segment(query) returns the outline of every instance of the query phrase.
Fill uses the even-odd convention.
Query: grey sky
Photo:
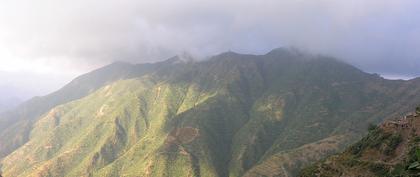
[[[54,89],[71,78],[85,72],[116,60],[124,60],[137,63],[158,61],[185,51],[197,56],[206,56],[229,50],[245,53],[262,54],[274,48],[284,46],[293,46],[316,53],[333,55],[357,66],[368,72],[375,72],[394,77],[403,77],[420,76],[420,49],[420,17],[419,13],[420,1],[414,0],[353,0],[349,1],[333,0],[162,0],[44,0],[1,0],[0,5],[0,71],[11,73],[34,73],[62,78],[60,82],[56,80],[37,77],[36,80],[45,80],[45,90]],[[41,91],[37,95],[48,91]]]

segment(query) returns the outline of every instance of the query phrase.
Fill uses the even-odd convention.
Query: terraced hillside
[[[401,118],[396,121],[387,121],[378,127],[371,127],[368,135],[358,142],[353,145],[344,152],[340,154],[330,157],[325,160],[303,170],[301,175],[302,177],[319,176],[330,177],[337,176],[359,177],[382,176],[420,176],[420,115],[416,116],[410,116],[407,118]]]
[[[0,149],[3,155],[1,170],[5,176],[183,176],[218,177],[295,175],[302,166],[336,152],[361,137],[365,132],[368,122],[376,123],[409,110],[420,98],[420,80],[402,81],[390,81],[373,74],[367,74],[352,66],[327,57],[310,55],[287,49],[276,49],[265,55],[244,55],[230,52],[221,54],[200,62],[184,61],[176,57],[166,61],[154,64],[134,65],[118,63],[80,77],[56,93],[30,101],[14,111],[0,117]]]

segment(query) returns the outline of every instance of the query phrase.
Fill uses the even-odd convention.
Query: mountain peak
[[[231,57],[239,55],[242,55],[238,53],[230,50],[229,50],[225,52],[223,52],[213,57]]]
[[[194,62],[196,61],[195,57],[193,57],[190,53],[186,52],[182,52],[184,53],[179,54],[168,59],[162,62],[165,63],[174,64],[189,63]]]
[[[115,61],[109,64],[109,66],[120,66],[133,65],[131,63],[124,61],[118,60],[120,61]]]
[[[193,55],[189,53],[184,51],[185,52],[181,52],[183,53],[177,55],[178,60],[185,62],[192,62],[196,60],[194,56]]]
[[[297,48],[293,47],[278,47],[280,48],[276,48],[267,53],[266,55],[280,54],[284,54],[300,56],[308,53],[306,52],[305,52]]]

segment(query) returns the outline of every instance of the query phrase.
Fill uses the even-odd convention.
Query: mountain
[[[58,91],[42,97],[36,97],[25,102],[13,109],[0,114],[0,158],[10,153],[14,150],[28,141],[30,131],[33,125],[39,118],[43,114],[58,105],[66,103],[83,97],[106,85],[118,80],[140,76],[146,73],[155,67],[158,64],[146,64],[132,65],[127,63],[117,62],[107,66],[78,77]]]
[[[13,96],[2,96],[4,97],[0,97],[0,112],[3,112],[11,109],[15,107],[21,103],[22,102],[21,99],[18,98]]]
[[[0,85],[0,112],[3,112],[11,109],[23,102],[20,96],[21,90],[20,90],[15,87],[6,85],[2,84],[4,85]],[[0,72],[0,75],[4,73]]]
[[[55,93],[26,102],[14,110],[0,116],[0,146],[2,171],[5,176],[196,176],[204,177],[269,176],[296,175],[303,166],[339,151],[365,135],[368,123],[377,123],[406,112],[419,103],[415,100],[420,100],[420,79],[405,81],[393,81],[384,79],[374,74],[368,74],[352,66],[329,57],[312,55],[289,49],[276,49],[264,55],[247,55],[227,52],[199,62],[175,57],[159,63],[134,65],[125,63],[115,63],[77,78]]]
[[[420,108],[418,108],[417,114],[408,116],[391,121],[387,121],[378,127],[372,126],[369,130],[368,135],[353,145],[348,148],[342,153],[330,157],[303,170],[301,175],[302,177],[319,176],[346,176],[350,177],[389,176],[420,176],[420,128]]]

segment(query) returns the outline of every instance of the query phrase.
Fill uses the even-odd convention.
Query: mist
[[[420,75],[420,50],[417,49],[420,43],[420,28],[418,10],[420,2],[413,0],[377,0],[367,1],[363,0],[345,1],[321,0],[310,1],[302,0],[268,0],[262,1],[252,0],[212,1],[208,0],[200,1],[185,0],[169,1],[162,0],[152,1],[123,0],[119,1],[107,0],[78,0],[66,1],[44,0],[35,1],[25,0],[3,0],[0,6],[0,70],[3,77],[13,81],[5,82],[5,78],[0,85],[8,85],[25,90],[31,90],[25,98],[48,93],[81,74],[115,61],[126,61],[136,63],[153,62],[165,59],[180,53],[186,52],[201,58],[230,50],[241,53],[263,54],[277,47],[293,46],[314,53],[320,53],[337,57],[366,71],[394,78],[411,78]],[[34,81],[40,87],[38,91],[33,91]],[[18,73],[26,73],[24,78]]]

